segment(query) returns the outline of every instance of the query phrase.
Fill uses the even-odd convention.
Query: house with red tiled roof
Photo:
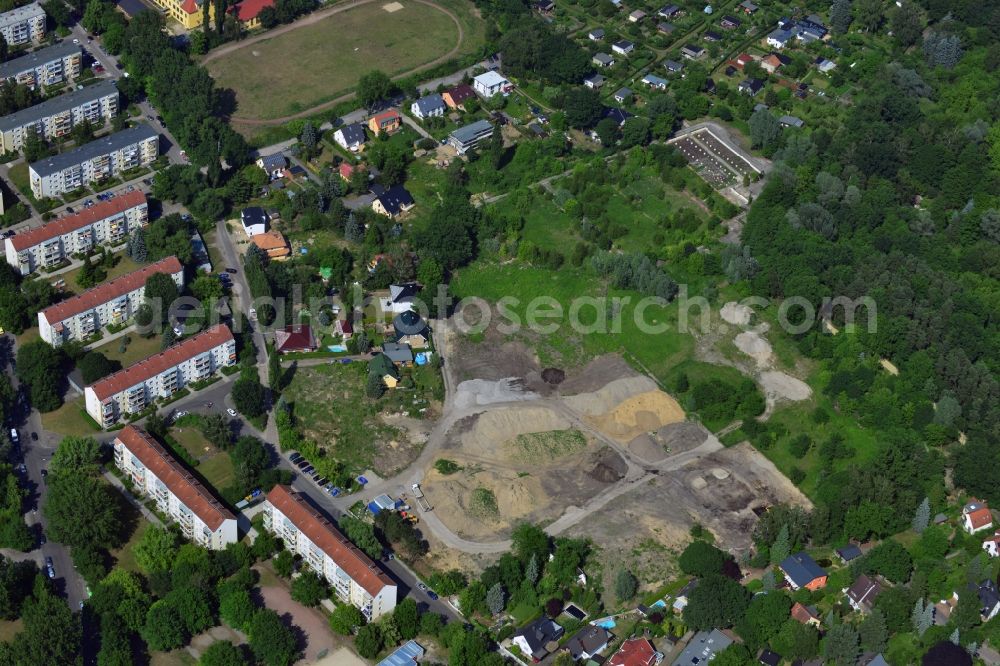
[[[210,0],[152,0],[164,10],[168,17],[180,23],[185,29],[190,30],[201,26],[203,18],[202,2],[209,2],[209,21],[214,23],[215,3]]]
[[[623,642],[620,648],[606,661],[606,666],[654,666],[662,661],[664,655],[657,651],[649,640],[641,638],[633,638]]]
[[[100,245],[115,246],[124,243],[130,233],[148,223],[148,208],[145,193],[136,190],[99,203],[93,206],[10,237],[4,241],[6,261],[24,276],[41,268],[54,266],[74,254],[84,253]]]
[[[288,258],[291,254],[291,249],[287,240],[281,232],[272,229],[263,233],[256,234],[249,239],[263,252],[271,259],[282,260]]]
[[[963,527],[967,533],[972,534],[993,527],[992,515],[986,501],[973,499],[963,507],[962,514]]]
[[[469,100],[478,98],[475,91],[469,84],[459,84],[445,91],[442,96],[447,106],[451,109],[456,109],[465,111],[465,103]]]
[[[283,540],[286,548],[292,553],[301,557],[304,564],[327,581],[340,601],[354,605],[371,621],[391,612],[396,606],[397,587],[394,581],[374,562],[341,533],[334,523],[309,504],[305,497],[288,486],[276,485],[267,495],[263,508],[263,523],[265,528]]]
[[[242,0],[230,8],[229,12],[235,15],[245,29],[253,29],[260,26],[260,12],[265,8],[275,6],[275,0]]]
[[[42,339],[53,346],[58,346],[67,340],[84,340],[107,325],[120,325],[131,319],[135,312],[145,299],[145,286],[149,277],[155,274],[165,274],[171,277],[180,290],[184,283],[184,269],[177,257],[171,256],[102,284],[51,306],[37,313],[39,332]]]
[[[86,412],[102,427],[106,428],[116,423],[123,415],[139,413],[159,399],[168,398],[189,383],[209,378],[222,367],[234,365],[237,359],[234,335],[226,325],[218,324],[207,330],[185,339],[163,351],[104,378],[84,389]]]
[[[777,55],[772,53],[761,59],[760,63],[762,68],[768,72],[773,73],[781,67],[782,63],[781,59]]]
[[[185,537],[208,549],[220,550],[238,540],[236,515],[209,491],[194,474],[181,464],[158,442],[146,432],[133,425],[128,425],[119,432],[113,442],[115,464],[132,482],[139,493],[154,500],[159,511],[178,524]]]
[[[367,171],[364,165],[354,165],[345,161],[338,166],[338,173],[341,178],[346,181],[350,181],[355,173]]]
[[[983,542],[982,547],[990,557],[996,557],[1000,556],[1000,530],[996,530],[993,536],[989,537]]]
[[[368,127],[377,137],[383,133],[391,133],[396,131],[402,126],[402,116],[393,108],[371,117],[368,122]]]
[[[274,336],[275,349],[278,353],[301,352],[315,351],[317,347],[316,340],[309,325],[303,324],[294,324],[275,331]]]
[[[805,606],[799,602],[795,602],[792,607],[790,614],[791,618],[803,624],[811,625],[818,628],[821,623],[820,618],[815,608]]]

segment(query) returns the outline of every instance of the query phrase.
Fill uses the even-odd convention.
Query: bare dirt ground
[[[598,557],[603,564],[605,584],[610,585],[618,568],[627,566],[652,588],[664,583],[672,574],[669,553],[678,553],[690,539],[689,530],[696,522],[713,533],[719,546],[735,554],[748,550],[757,518],[753,510],[781,503],[797,504],[808,507],[810,502],[773,464],[747,443],[719,450],[691,461],[681,469],[652,477],[648,482],[613,500],[582,523],[568,530],[567,536],[589,537],[602,548]],[[679,447],[693,440],[695,424],[684,424],[683,428],[675,426],[669,430],[674,437],[667,439]]]
[[[305,607],[292,599],[287,588],[282,585],[273,586],[261,585],[258,589],[265,605],[280,615],[286,624],[297,629],[304,656],[296,664],[310,664],[325,656],[338,647],[336,640],[323,614],[317,610]]]

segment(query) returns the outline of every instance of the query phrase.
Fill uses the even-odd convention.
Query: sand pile
[[[539,395],[531,391],[525,390],[520,380],[516,378],[506,378],[495,381],[476,379],[464,381],[458,385],[454,402],[457,409],[493,404],[503,402],[525,401],[537,399]]]
[[[471,474],[463,472],[446,476],[441,475],[435,470],[429,469],[424,483],[433,489],[429,496],[434,505],[436,514],[441,517],[449,528],[462,538],[484,541],[495,541],[501,537],[500,532],[530,515],[540,507],[547,507],[550,503],[550,496],[543,490],[540,478],[508,470],[484,470]],[[490,490],[495,498],[497,511],[494,516],[485,515],[475,506],[474,495],[478,489]]]
[[[652,390],[628,398],[613,409],[602,415],[592,417],[591,420],[604,432],[623,443],[627,443],[642,434],[657,430],[666,425],[683,421],[685,417],[684,411],[672,397],[659,390]]]
[[[769,367],[773,360],[772,348],[769,342],[765,339],[756,331],[746,331],[738,334],[735,338],[734,342],[737,348],[744,353],[753,358],[760,367]]]
[[[773,371],[766,371],[761,373],[759,381],[768,397],[797,401],[807,400],[812,394],[811,388],[804,382],[783,372]]]
[[[724,321],[730,324],[744,326],[748,325],[751,321],[752,311],[748,306],[739,304],[734,301],[730,301],[723,305],[720,311],[720,315]]]
[[[479,415],[474,424],[469,430],[461,434],[461,450],[468,455],[504,459],[500,454],[502,443],[515,439],[518,435],[570,429],[570,425],[567,420],[552,410],[544,407],[526,406],[492,410]]]
[[[644,375],[613,380],[596,391],[562,398],[569,408],[585,416],[601,416],[612,410],[622,402],[634,395],[657,390],[657,384]]]

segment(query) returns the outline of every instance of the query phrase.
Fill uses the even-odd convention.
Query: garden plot
[[[736,149],[729,143],[722,140],[708,127],[701,127],[668,142],[680,150],[694,170],[707,182],[718,188],[739,184],[744,178],[762,175],[763,171],[755,165],[751,157]]]

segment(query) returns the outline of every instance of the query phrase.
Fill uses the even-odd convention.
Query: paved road
[[[46,469],[60,438],[43,430],[39,413],[33,409],[27,412],[23,408],[14,418],[19,435],[20,445],[27,474],[25,485],[31,493],[27,501],[29,510],[25,517],[27,523],[35,527],[39,534],[44,533],[47,522],[42,513],[47,490],[41,472]],[[87,598],[85,581],[76,573],[68,548],[59,543],[49,541],[29,553],[30,558],[44,568],[44,559],[51,556],[56,575],[55,583],[65,593],[70,609],[77,610],[81,602]],[[10,349],[12,356],[16,355],[16,345],[13,335],[0,336],[4,349]],[[16,390],[20,388],[19,382],[8,364],[7,371]],[[32,441],[31,433],[38,433],[38,441]],[[26,398],[20,404],[27,405]],[[4,424],[7,429],[12,424]]]

